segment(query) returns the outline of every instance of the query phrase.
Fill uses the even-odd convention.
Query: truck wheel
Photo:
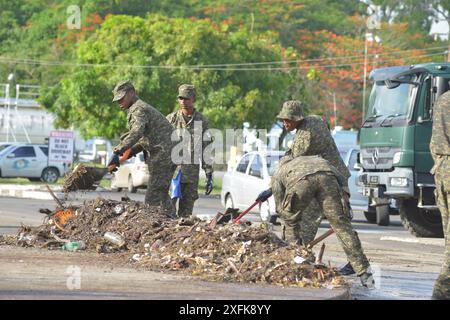
[[[376,209],[376,221],[377,225],[382,226],[388,226],[390,222],[389,211],[389,205],[384,205],[380,206],[377,206]]]
[[[136,188],[133,184],[132,176],[130,174],[128,181],[128,191],[131,193],[136,193],[137,191],[137,186]]]
[[[404,227],[417,237],[443,238],[444,236],[441,216],[439,210],[428,210],[422,209],[417,207],[417,200],[415,199],[402,200],[399,206],[401,220]]]
[[[369,223],[376,223],[376,211],[374,207],[369,206],[368,211],[364,211],[364,215],[366,219]]]

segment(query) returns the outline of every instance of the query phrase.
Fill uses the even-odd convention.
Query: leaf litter
[[[82,206],[65,207],[64,221],[56,219],[58,212],[45,209],[40,210],[47,215],[43,225],[36,227],[21,226],[16,236],[0,236],[0,244],[44,248],[58,250],[70,241],[82,241],[86,246],[86,250],[108,255],[112,258],[124,260],[138,268],[167,271],[177,271],[211,281],[275,284],[285,286],[332,288],[347,285],[336,268],[317,262],[313,252],[305,247],[289,244],[283,241],[263,224],[256,226],[249,222],[238,224],[232,223],[232,219],[213,226],[195,217],[173,219],[159,207],[153,207],[127,198],[122,201],[109,200],[99,197],[94,200],[84,202]]]

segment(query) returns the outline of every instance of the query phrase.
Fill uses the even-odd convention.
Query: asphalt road
[[[375,272],[376,289],[368,290],[361,287],[358,278],[353,276],[347,277],[352,284],[352,298],[357,299],[430,299],[434,282],[439,272],[443,257],[444,245],[444,239],[434,239],[416,238],[403,228],[398,216],[391,216],[391,226],[383,227],[367,223],[362,213],[356,212],[353,221],[354,228],[358,231],[364,250],[370,261]],[[41,208],[53,209],[55,205],[54,201],[10,198],[0,197],[0,234],[14,234],[21,223],[28,225],[40,225],[44,216],[37,211]],[[326,245],[323,261],[335,266],[340,266],[346,263],[345,256],[337,240],[336,235],[332,235],[324,241]],[[196,203],[194,213],[204,218],[210,218],[223,209],[218,198],[211,198],[201,197]],[[77,193],[69,202],[78,203],[100,196],[111,199],[119,200],[125,193],[99,192]],[[136,194],[127,194],[131,199],[143,201],[144,193],[140,192]],[[258,214],[250,213],[245,217],[254,222],[259,223]],[[329,227],[327,220],[322,223],[319,234],[325,232]],[[280,232],[280,227],[275,225],[275,232]],[[314,250],[318,250],[321,246],[317,246]]]

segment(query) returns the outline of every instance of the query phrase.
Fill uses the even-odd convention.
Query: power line
[[[11,63],[31,65],[58,66],[79,67],[128,68],[153,69],[163,69],[172,70],[176,69],[183,70],[190,70],[199,71],[203,70],[218,71],[283,71],[305,69],[310,69],[311,67],[318,68],[332,68],[347,67],[364,64],[363,62],[356,62],[339,64],[315,65],[288,67],[271,67],[271,66],[264,68],[234,68],[224,67],[220,68],[204,66],[193,66],[187,65],[185,66],[181,65],[177,66],[171,65],[143,65],[121,64],[102,64],[80,63],[73,63],[61,61],[48,61],[27,59],[0,58],[0,63]],[[441,55],[445,54],[445,52],[439,52],[439,53],[419,55],[402,56],[402,57],[385,60],[378,60],[379,63],[394,61],[399,59],[420,58]]]
[[[223,64],[192,65],[183,65],[179,66],[169,65],[165,66],[157,65],[134,65],[135,67],[142,68],[176,69],[183,69],[187,68],[196,70],[201,69],[207,69],[215,67],[241,66],[266,65],[276,64],[274,65],[308,62],[315,62],[326,61],[341,60],[363,58],[365,55],[355,55],[353,56],[339,56],[322,58],[312,59],[276,61],[264,62],[233,63]],[[84,67],[84,66],[103,67],[129,66],[131,65],[104,64],[76,63],[70,63],[62,61],[49,61],[29,59],[12,59],[11,57],[10,61],[19,61],[16,63],[29,64],[52,65],[62,65]],[[421,49],[412,49],[370,54],[366,57],[376,57],[400,53],[419,51],[427,51],[441,49],[447,49],[447,46],[442,46],[438,47],[433,47]],[[37,61],[40,63],[33,63]]]

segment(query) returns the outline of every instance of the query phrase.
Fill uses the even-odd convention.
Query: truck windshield
[[[404,115],[408,115],[412,104],[413,90],[416,87],[412,84],[406,83],[401,83],[398,87],[391,89],[387,88],[383,81],[377,81],[373,87],[369,99],[368,109],[366,113],[366,121],[375,121],[378,117]]]

